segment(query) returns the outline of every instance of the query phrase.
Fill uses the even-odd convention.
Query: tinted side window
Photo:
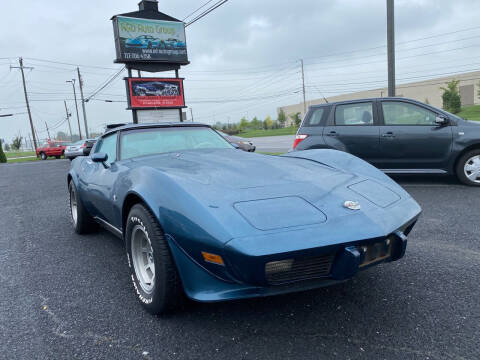
[[[366,103],[355,103],[351,104],[337,105],[335,111],[335,125],[347,125],[352,126],[373,125],[373,106],[371,102]]]
[[[435,120],[436,114],[428,109],[412,104],[404,102],[387,102],[382,102],[382,106],[385,125],[435,125]]]
[[[306,122],[304,126],[316,126],[320,125],[320,123],[324,114],[325,110],[325,108],[317,108],[319,109],[315,109],[312,114]]]
[[[108,156],[107,163],[110,164],[116,161],[117,145],[117,134],[115,133],[111,135],[110,135],[99,140],[99,144],[96,146],[95,153],[97,153],[102,152],[107,154]]]

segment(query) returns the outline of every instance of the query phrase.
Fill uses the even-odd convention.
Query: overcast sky
[[[262,0],[231,0],[224,5],[188,28],[186,32],[190,65],[183,67],[179,73],[186,78],[185,87],[186,104],[192,107],[195,120],[207,123],[237,121],[243,116],[264,118],[269,115],[276,119],[276,107],[300,102],[302,98],[299,59],[304,59],[308,99],[386,86],[386,0]],[[10,69],[10,65],[17,65],[19,56],[34,70],[26,71],[27,86],[32,106],[34,124],[41,139],[47,138],[45,121],[54,133],[69,130],[65,120],[64,98],[73,115],[72,124],[77,129],[72,86],[64,82],[77,76],[74,66],[43,62],[38,59],[78,64],[83,74],[87,97],[122,65],[112,63],[115,56],[111,15],[137,10],[138,1],[126,0],[81,1],[45,0],[3,1],[0,5],[2,20],[0,27],[0,114],[21,113],[12,117],[0,117],[0,137],[10,141],[16,134],[27,136],[30,130],[21,81],[19,70]],[[397,82],[402,83],[480,69],[480,25],[478,21],[480,0],[396,0]],[[87,105],[89,129],[101,132],[105,123],[131,121],[131,113],[125,109],[125,87],[121,76],[96,97],[100,100],[113,100],[118,102],[91,101]],[[159,1],[159,10],[181,20],[206,0]]]

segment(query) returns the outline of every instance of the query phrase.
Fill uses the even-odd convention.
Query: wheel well
[[[68,174],[67,179],[67,187],[69,185],[71,180],[72,180],[72,178],[71,174]]]
[[[148,208],[149,208],[141,197],[136,194],[132,193],[127,195],[123,204],[122,209],[122,232],[125,233],[126,227],[127,218],[131,208],[135,205],[138,204],[142,204]]]
[[[480,144],[474,144],[466,148],[456,157],[453,168],[454,173],[456,173],[458,162],[463,155],[468,152],[474,150],[480,150]]]

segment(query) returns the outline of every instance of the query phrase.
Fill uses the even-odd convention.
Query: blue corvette
[[[271,295],[315,288],[347,280],[360,271],[380,263],[398,260],[405,254],[408,235],[422,210],[410,195],[376,168],[350,154],[333,150],[310,150],[274,156],[239,151],[207,125],[188,123],[162,124],[128,125],[112,129],[99,138],[89,156],[75,159],[68,174],[70,207],[75,231],[81,234],[92,231],[98,223],[124,240],[134,288],[141,302],[149,312],[159,314],[174,308],[185,294],[192,299],[200,301],[218,301]]]
[[[161,47],[162,41],[159,39],[149,35],[140,35],[139,37],[126,39],[125,43],[125,47],[128,48],[135,48],[148,49]]]

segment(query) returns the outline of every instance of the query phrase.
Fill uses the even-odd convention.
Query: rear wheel
[[[183,301],[183,291],[180,279],[168,245],[163,232],[156,218],[141,203],[133,206],[128,216],[127,221],[125,237],[128,262],[134,287],[138,297],[145,309],[152,314],[161,314],[176,309]]]
[[[90,232],[96,229],[97,225],[94,221],[92,217],[88,213],[84,207],[78,194],[77,190],[73,181],[70,181],[69,186],[69,203],[71,219],[75,230],[78,234],[85,234]]]
[[[42,153],[41,151],[40,156],[42,160],[47,160],[47,155],[43,152]]]
[[[457,164],[456,173],[459,180],[465,184],[473,186],[480,186],[480,149],[476,149],[468,152],[462,155]]]

